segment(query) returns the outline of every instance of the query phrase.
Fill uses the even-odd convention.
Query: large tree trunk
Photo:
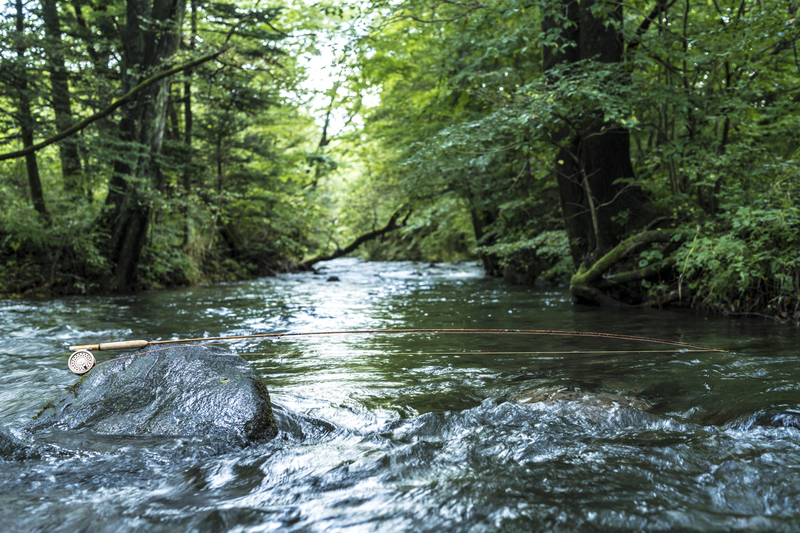
[[[186,199],[191,195],[192,185],[193,153],[192,154],[193,127],[192,86],[192,70],[188,70],[185,74],[185,79],[183,91],[184,109],[184,135],[185,157],[182,170],[182,177],[183,193]],[[189,50],[194,50],[197,37],[197,0],[191,0],[190,29]],[[185,205],[181,208],[185,214],[182,246],[186,246],[189,242],[191,234],[191,226],[190,219],[188,215],[188,206]]]
[[[115,163],[106,204],[107,212],[103,222],[109,234],[107,252],[115,269],[108,288],[120,291],[128,290],[133,284],[141,252],[145,244],[153,200],[164,188],[164,179],[156,159],[162,148],[169,91],[169,79],[165,78],[137,95],[133,100],[124,106],[120,123],[120,139],[131,147]],[[125,39],[127,54],[123,68],[123,92],[127,92],[177,51],[180,40],[180,32],[185,6],[185,0],[128,0]]]
[[[629,221],[633,223],[640,219],[645,196],[638,187],[614,182],[621,178],[634,178],[634,173],[630,159],[629,131],[596,121],[588,123],[582,131],[570,140],[569,148],[561,148],[556,166],[562,211],[574,261],[578,264],[585,260],[591,261],[615,245],[631,225],[614,220],[615,216],[627,209],[630,214]]]
[[[73,124],[68,78],[64,57],[64,47],[61,37],[60,23],[56,0],[42,0],[42,13],[46,36],[46,43],[47,61],[51,84],[51,99],[56,121],[56,128],[58,133],[65,131]],[[74,137],[68,137],[59,144],[62,175],[64,186],[67,191],[75,193],[81,193],[81,165],[76,141]]]
[[[34,122],[27,78],[25,55],[26,51],[24,35],[24,13],[22,0],[16,0],[15,4],[16,12],[15,16],[16,36],[17,42],[15,47],[17,52],[18,78],[17,86],[18,94],[18,106],[21,138],[24,149],[34,145]],[[46,206],[35,151],[25,156],[26,168],[32,203],[36,211],[42,215],[46,222],[50,223],[50,216]]]
[[[641,189],[614,182],[619,179],[635,178],[630,158],[630,142],[628,130],[618,125],[605,123],[595,110],[588,109],[583,112],[584,118],[575,119],[576,127],[558,132],[554,140],[562,146],[556,158],[556,171],[563,215],[575,264],[592,259],[613,247],[628,227],[613,220],[615,216],[628,209],[634,221],[639,217],[645,198]],[[545,20],[544,30],[558,32],[562,47],[544,48],[543,65],[546,72],[556,66],[590,60],[606,63],[617,63],[623,61],[623,36],[608,22],[622,20],[621,3],[609,13],[608,18],[599,18],[591,12],[598,0],[575,1],[564,0],[560,6],[567,21],[557,19],[555,15]]]

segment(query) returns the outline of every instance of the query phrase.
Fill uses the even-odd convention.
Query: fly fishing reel
[[[86,373],[94,367],[96,362],[95,358],[89,350],[83,349],[79,349],[71,354],[68,360],[68,367],[75,375],[82,375]]]
[[[142,340],[136,340],[134,341],[128,341],[94,344],[70,346],[70,349],[74,351],[68,360],[68,367],[75,375],[83,375],[93,368],[96,364],[95,358],[90,350],[117,350],[142,348],[150,344],[146,341]]]

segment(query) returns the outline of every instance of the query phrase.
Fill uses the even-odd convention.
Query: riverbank
[[[198,256],[191,250],[146,249],[137,271],[136,282],[124,291],[119,291],[109,283],[113,273],[108,261],[92,243],[63,238],[59,247],[22,238],[15,246],[11,237],[0,234],[0,239],[5,245],[0,247],[0,299],[48,298],[68,296],[106,295],[122,292],[130,294],[148,291],[255,279],[295,270],[296,261],[276,254],[254,253],[247,257],[231,258],[229,249],[218,247]]]
[[[769,287],[762,282],[757,288],[730,289],[727,296],[720,293],[718,280],[708,286],[709,271],[693,260],[689,274],[679,281],[685,288],[682,296],[676,288],[668,288],[677,284],[678,271],[673,271],[672,278],[667,278],[664,271],[659,272],[661,282],[637,280],[635,289],[651,296],[634,306],[608,300],[605,305],[613,307],[647,307],[668,310],[693,310],[696,314],[730,317],[751,317],[789,324],[800,324],[800,298],[782,292],[772,297],[762,292]],[[15,250],[14,257],[7,255],[0,279],[0,299],[14,300],[31,298],[44,299],[56,297],[108,295],[114,293],[103,288],[102,281],[109,273],[86,259],[77,260],[73,250],[43,253],[38,249]],[[207,257],[202,264],[192,264],[188,257],[158,268],[146,263],[141,266],[140,282],[129,294],[230,282],[252,281],[265,276],[301,271],[301,262],[287,259],[266,258],[253,262],[220,257]],[[504,280],[509,284],[546,290],[569,286],[569,273],[556,258],[550,268],[553,274],[546,277],[532,276],[513,259],[502,272]],[[421,268],[433,263],[418,262]],[[535,272],[546,272],[540,265]],[[706,278],[706,286],[699,281]]]

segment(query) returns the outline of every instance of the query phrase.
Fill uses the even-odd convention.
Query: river
[[[78,433],[52,435],[49,442],[62,450],[35,461],[0,462],[0,523],[3,530],[19,532],[222,531],[377,531],[796,531],[800,529],[800,429],[785,426],[800,406],[800,328],[754,319],[733,319],[670,311],[596,308],[573,306],[566,289],[539,290],[485,278],[478,264],[366,263],[346,258],[324,264],[324,274],[300,273],[242,282],[124,296],[0,301],[0,425],[12,433],[77,379],[66,368],[68,345],[117,340],[148,340],[261,333],[403,328],[491,328],[587,331],[653,337],[723,348],[729,352],[698,351],[642,342],[575,337],[451,334],[301,336],[239,342],[228,345],[253,365],[270,391],[281,431],[275,440],[243,450],[221,453],[200,438],[112,437]],[[570,392],[590,398],[635,398],[651,405],[649,412],[612,402],[565,401],[521,403],[516,397],[528,389]],[[98,360],[115,356],[99,351]]]

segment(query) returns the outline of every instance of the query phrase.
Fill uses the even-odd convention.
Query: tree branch
[[[364,234],[355,239],[351,244],[342,249],[338,249],[334,252],[328,255],[323,255],[317,256],[300,264],[300,269],[305,270],[310,270],[314,264],[322,261],[326,261],[345,256],[355,250],[363,243],[372,240],[397,229],[404,227],[411,211],[407,212],[404,218],[398,224],[397,220],[399,217],[401,207],[394,212],[385,226],[379,229]]]
[[[62,140],[82,130],[92,123],[109,115],[126,103],[133,99],[135,95],[159,81],[165,78],[214,59],[232,47],[225,45],[218,50],[189,62],[161,72],[143,81],[133,88],[124,96],[101,111],[89,117],[58,134],[25,149],[0,155],[0,161],[18,158],[35,152],[45,147]]]
[[[645,17],[637,29],[632,40],[627,46],[628,50],[634,50],[640,45],[642,36],[646,33],[652,23],[661,15],[666,12],[675,4],[677,0],[670,0],[669,3],[658,1],[655,7]]]
[[[669,242],[674,235],[673,231],[656,229],[642,232],[628,238],[602,257],[588,269],[585,263],[581,265],[578,271],[572,278],[570,282],[570,291],[575,295],[589,300],[598,301],[597,295],[601,293],[597,287],[602,284],[602,275],[614,265],[621,261],[641,245],[657,242]],[[615,275],[613,281],[619,283],[625,281],[626,276],[630,278],[628,281],[636,279],[643,271],[634,271],[629,274],[623,273]],[[658,267],[667,266],[659,263]],[[649,274],[649,270],[644,273]]]

